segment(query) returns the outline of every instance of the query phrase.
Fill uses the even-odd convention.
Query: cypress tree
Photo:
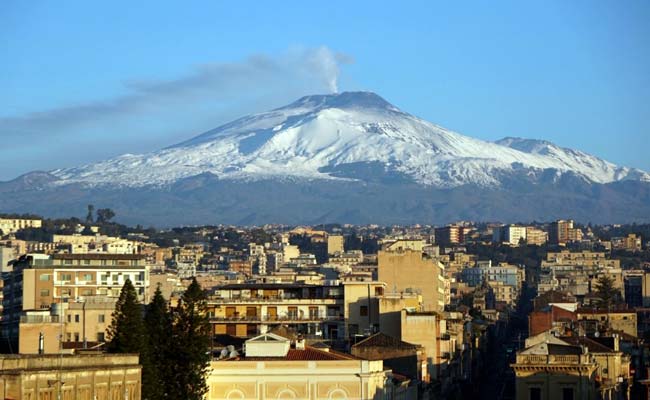
[[[146,331],[143,318],[141,305],[138,300],[136,291],[130,280],[127,279],[122,289],[114,311],[112,315],[112,322],[108,330],[110,340],[107,344],[107,351],[111,353],[138,353],[140,365],[142,366],[142,386],[147,387],[150,380],[150,374],[153,369],[149,359],[148,344],[146,338]]]
[[[122,289],[112,316],[112,322],[108,329],[108,332],[110,340],[107,344],[107,350],[111,353],[141,353],[146,350],[146,339],[141,306],[138,300],[136,291],[130,280],[127,279]]]
[[[143,400],[152,399],[161,399],[168,398],[168,393],[171,393],[170,385],[173,380],[171,363],[173,359],[171,352],[171,338],[172,326],[171,315],[159,286],[156,290],[151,302],[148,306],[145,318],[145,324],[148,336],[149,346],[149,362],[156,368],[152,368],[146,381],[143,378]]]
[[[208,389],[206,381],[206,376],[211,356],[210,352],[211,340],[210,324],[207,316],[206,303],[207,297],[195,278],[181,297],[178,308],[174,317],[173,332],[173,387],[170,399],[202,400]]]

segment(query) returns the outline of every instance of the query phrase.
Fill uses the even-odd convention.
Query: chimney
[[[295,349],[298,350],[305,350],[305,341],[302,335],[303,334],[299,334],[295,342]]]

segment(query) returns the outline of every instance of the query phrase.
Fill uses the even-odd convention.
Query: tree
[[[110,341],[107,345],[107,350],[111,353],[142,353],[146,348],[146,338],[141,306],[138,300],[136,290],[128,278],[124,284],[112,315],[112,322],[108,329]]]
[[[143,371],[142,399],[161,399],[168,398],[168,393],[171,393],[170,386],[173,380],[171,364],[174,358],[170,351],[171,347],[171,343],[170,332],[172,332],[172,324],[171,315],[166,302],[158,286],[151,302],[148,306],[144,321],[146,327],[148,340],[149,360],[153,368],[148,371]]]
[[[205,293],[194,278],[181,298],[174,319],[172,341],[174,362],[173,367],[173,386],[169,397],[175,399],[202,400],[208,389],[205,378],[211,357],[210,349],[211,345],[211,334],[209,321],[207,316],[206,303],[207,298]]]
[[[115,215],[114,211],[109,208],[106,208],[102,209],[98,209],[97,212],[97,223],[108,223]]]
[[[93,221],[94,205],[90,204],[86,207],[88,208],[88,212],[86,218],[86,223],[92,223]]]
[[[602,275],[597,281],[595,285],[595,289],[600,299],[599,307],[610,308],[612,305],[620,303],[621,297],[620,290],[614,287],[614,279],[606,275]]]

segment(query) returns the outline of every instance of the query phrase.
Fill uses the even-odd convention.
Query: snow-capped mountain
[[[75,168],[54,170],[49,173],[58,178],[57,185],[79,183],[89,186],[125,186],[136,187],[169,185],[181,179],[208,173],[222,180],[306,179],[343,180],[361,179],[370,171],[375,174],[393,174],[426,186],[450,188],[471,184],[487,187],[499,187],[505,177],[523,176],[533,182],[550,172],[557,177],[569,172],[589,182],[601,184],[624,180],[650,181],[650,175],[640,170],[621,167],[582,152],[559,147],[549,142],[514,138],[507,138],[494,142],[478,140],[443,128],[402,111],[375,94],[368,92],[346,92],[341,94],[306,96],[289,105],[271,111],[244,117],[176,145],[147,154],[128,154],[112,159]]]
[[[427,223],[441,224],[461,220],[496,221],[510,222],[572,218],[586,223],[650,222],[650,177],[646,172],[618,166],[582,152],[563,148],[545,141],[511,138],[488,142],[461,135],[401,111],[373,93],[356,92],[304,97],[289,105],[268,112],[247,116],[173,146],[146,154],[130,154],[76,168],[30,173],[8,182],[0,182],[0,212],[37,213],[48,216],[84,215],[88,204],[113,208],[120,222],[165,227],[192,224],[224,223],[245,225],[270,223],[311,224],[339,222],[360,224]]]

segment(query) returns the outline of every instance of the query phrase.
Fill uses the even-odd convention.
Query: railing
[[[271,315],[251,316],[247,316],[216,316],[210,317],[211,322],[276,322],[299,321],[309,322],[310,321],[333,321],[340,320],[343,318],[339,316],[311,315],[306,315],[300,316],[296,315],[276,316]]]
[[[27,316],[21,316],[20,319],[20,323],[57,323],[61,320],[59,320],[59,316],[45,315],[29,315]]]
[[[306,298],[299,298],[277,297],[270,297],[228,298],[219,297],[215,296],[211,296],[208,300],[208,304],[218,304],[241,303],[274,303],[281,302],[285,303],[290,302],[300,303],[319,304],[325,301],[335,301],[344,299],[340,297]]]
[[[517,364],[578,364],[588,362],[587,356],[573,355],[517,355]]]

